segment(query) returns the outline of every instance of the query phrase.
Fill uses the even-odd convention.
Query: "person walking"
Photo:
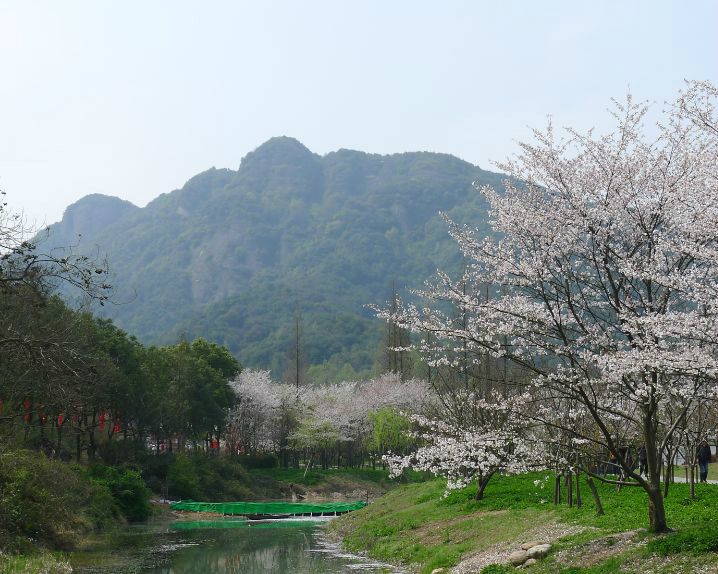
[[[708,470],[708,466],[711,461],[712,455],[711,449],[707,442],[703,441],[698,448],[697,454],[697,458],[699,466],[700,476],[700,483],[707,483]]]

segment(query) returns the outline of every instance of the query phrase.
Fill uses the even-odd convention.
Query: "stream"
[[[248,521],[226,518],[209,521],[168,521],[129,526],[118,532],[98,538],[84,550],[71,555],[70,560],[75,574],[194,574],[311,573],[323,574],[352,572],[399,574],[403,571],[386,564],[380,564],[364,557],[345,553],[340,546],[328,540],[322,528],[326,520],[294,520]]]

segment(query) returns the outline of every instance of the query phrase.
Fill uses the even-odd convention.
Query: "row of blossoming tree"
[[[225,438],[228,451],[234,453],[276,453],[284,466],[303,463],[309,469],[312,465],[356,467],[369,463],[375,466],[385,452],[406,452],[415,443],[409,435],[409,424],[403,413],[410,414],[422,412],[432,402],[427,384],[417,379],[404,380],[397,374],[386,374],[371,380],[319,386],[298,386],[273,381],[268,371],[244,370],[231,384],[237,396],[237,404],[230,412]]]
[[[462,372],[493,360],[512,366],[499,389],[485,376],[483,388],[465,390],[457,384],[454,403],[472,404],[474,417],[415,418],[425,444],[412,455],[390,458],[396,469],[409,466],[445,474],[452,486],[463,486],[469,477],[478,480],[480,494],[491,475],[499,470],[518,471],[540,466],[583,471],[620,485],[635,485],[646,491],[651,531],[667,530],[661,470],[681,448],[684,459],[692,461],[697,444],[715,432],[718,355],[718,123],[715,107],[718,91],[708,82],[690,82],[674,101],[666,104],[657,123],[646,126],[652,107],[629,98],[613,105],[614,132],[604,135],[567,129],[560,136],[550,123],[544,131],[534,131],[535,142],[520,144],[520,154],[497,166],[508,175],[503,190],[480,188],[489,203],[493,235],[483,238],[473,228],[449,222],[450,232],[466,258],[465,270],[458,279],[442,273],[417,294],[417,302],[378,311],[380,316],[414,334],[414,347],[432,366],[449,366]],[[602,476],[608,463],[611,479]]]

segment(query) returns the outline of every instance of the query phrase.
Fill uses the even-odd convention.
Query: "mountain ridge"
[[[100,310],[145,343],[168,343],[185,334],[206,337],[228,346],[245,365],[281,370],[291,344],[293,316],[302,315],[307,359],[311,364],[331,363],[357,372],[370,370],[380,346],[381,328],[363,306],[387,300],[392,282],[400,288],[419,286],[439,268],[458,267],[460,256],[437,212],[447,212],[451,218],[487,229],[485,201],[471,183],[501,186],[501,177],[448,154],[416,152],[382,155],[344,149],[318,156],[294,138],[284,136],[270,139],[242,158],[238,170],[210,168],[190,178],[183,187],[160,195],[142,208],[123,205],[111,221],[105,213],[114,200],[88,196],[68,207],[62,221],[51,226],[47,245],[72,244],[72,233],[82,233],[81,247],[95,246],[108,255],[119,304]],[[75,217],[66,219],[68,213],[83,213],[84,224]]]

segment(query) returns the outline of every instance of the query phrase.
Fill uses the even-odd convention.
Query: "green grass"
[[[666,536],[656,538],[650,541],[647,546],[648,550],[664,556],[669,555],[682,553],[687,551],[696,554],[718,551],[718,527],[713,525],[706,527],[702,526],[698,527],[691,527]]]
[[[72,570],[68,561],[63,555],[46,553],[40,554],[33,556],[23,556],[9,555],[0,553],[0,574],[69,574]]]
[[[482,550],[504,541],[522,541],[534,526],[555,521],[589,527],[583,533],[566,538],[556,548],[579,548],[594,539],[625,531],[645,528],[648,523],[647,500],[643,490],[633,487],[623,488],[619,493],[610,485],[597,484],[606,515],[598,516],[586,482],[581,482],[582,508],[568,508],[565,503],[558,506],[552,505],[553,477],[544,473],[510,477],[496,477],[490,484],[482,501],[474,501],[475,486],[443,496],[444,482],[439,480],[404,486],[388,493],[365,509],[349,514],[332,524],[331,529],[343,538],[345,546],[352,551],[368,550],[370,555],[381,560],[404,563],[427,573],[435,568],[454,566],[465,554]],[[631,573],[631,562],[658,560],[657,554],[671,554],[658,549],[670,546],[682,552],[670,560],[686,567],[698,562],[694,554],[711,550],[718,541],[708,534],[702,537],[698,533],[718,533],[718,486],[698,484],[695,501],[690,499],[687,484],[672,484],[665,503],[669,526],[687,534],[673,542],[668,542],[674,534],[656,540],[666,541],[640,548],[638,555],[624,554],[609,557],[601,563],[585,567],[557,564],[550,557],[532,568],[531,573],[596,574],[615,572],[620,568]]]

